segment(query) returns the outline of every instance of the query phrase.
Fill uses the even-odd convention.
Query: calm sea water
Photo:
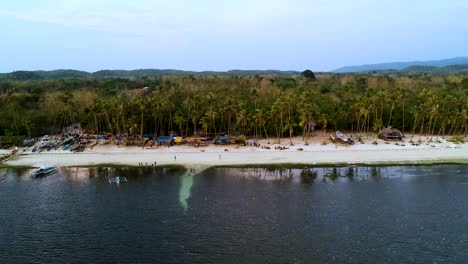
[[[468,263],[468,165],[439,165],[432,166],[357,167],[280,169],[276,168],[219,168],[207,170],[194,177],[185,175],[183,170],[171,168],[61,168],[59,173],[38,179],[31,179],[29,170],[16,169],[0,170],[6,179],[0,183],[0,263]],[[109,184],[107,176],[116,174],[127,177],[129,183]]]

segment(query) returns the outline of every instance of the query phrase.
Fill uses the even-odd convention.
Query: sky
[[[328,71],[344,66],[386,62],[442,59],[468,55],[468,0],[447,0],[443,1],[425,0],[273,0],[95,0],[0,0],[0,71],[71,69],[94,71],[105,69],[141,69],[146,68],[192,70],[198,71],[211,70],[249,69],[264,70],[268,69]]]

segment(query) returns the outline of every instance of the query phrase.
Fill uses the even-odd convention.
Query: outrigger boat
[[[107,180],[109,180],[109,183],[114,183],[118,184],[122,182],[127,182],[127,181],[126,177],[114,176],[115,177],[111,177]]]
[[[40,168],[32,173],[33,178],[34,177],[38,177],[48,175],[56,172],[57,171],[57,167],[40,167]]]

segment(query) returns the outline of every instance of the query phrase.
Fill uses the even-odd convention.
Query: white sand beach
[[[358,143],[350,146],[339,144],[328,143],[324,145],[328,137],[323,134],[309,139],[309,144],[305,145],[301,137],[293,138],[293,145],[290,145],[289,139],[282,139],[280,144],[273,144],[274,139],[270,139],[270,144],[264,139],[258,141],[259,147],[231,145],[210,145],[202,147],[195,147],[188,145],[162,146],[151,148],[144,148],[133,146],[98,145],[91,149],[87,149],[83,152],[75,153],[68,151],[57,150],[45,151],[41,153],[33,153],[29,150],[21,150],[13,157],[7,160],[5,164],[15,166],[35,166],[44,165],[67,166],[89,166],[103,164],[134,165],[162,165],[175,164],[188,166],[195,165],[203,165],[207,166],[226,165],[275,164],[287,163],[310,164],[376,164],[399,163],[430,163],[457,162],[468,163],[468,144],[454,144],[442,139],[437,140],[433,137],[433,142],[429,142],[428,138],[423,138],[423,142],[416,146],[409,143],[410,137],[406,138],[404,142],[386,142],[382,140],[373,138],[366,139],[364,144]],[[274,149],[281,147],[287,148],[282,150]],[[372,144],[375,140],[379,144]]]

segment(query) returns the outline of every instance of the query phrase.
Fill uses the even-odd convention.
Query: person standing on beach
[[[176,162],[176,156],[175,154],[174,159]]]

